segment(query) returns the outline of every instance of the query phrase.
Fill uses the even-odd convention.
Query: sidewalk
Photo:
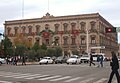
[[[26,62],[26,65],[39,65],[39,62]],[[19,65],[20,65],[23,63],[21,62],[16,63]]]

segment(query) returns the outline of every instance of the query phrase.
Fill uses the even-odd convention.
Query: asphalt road
[[[0,66],[0,83],[107,83],[111,70],[109,64],[109,62],[105,62],[103,68],[99,68],[96,66],[89,66],[89,64],[70,65],[64,64],[56,64],[40,65],[27,65],[26,66],[18,65],[20,66],[5,65]],[[112,83],[117,83],[116,81],[116,77],[114,77]],[[119,71],[120,73],[120,70]]]

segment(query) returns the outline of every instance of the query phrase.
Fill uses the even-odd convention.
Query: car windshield
[[[44,57],[43,59],[50,59],[48,57]]]
[[[90,57],[88,55],[84,55],[81,57]]]
[[[69,58],[79,58],[76,56],[72,56]]]

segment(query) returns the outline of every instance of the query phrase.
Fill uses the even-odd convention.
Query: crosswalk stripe
[[[63,81],[66,82],[70,82],[80,79],[84,78],[82,77],[75,77],[77,78],[73,78],[69,80]]]
[[[37,79],[40,80],[46,80],[54,78],[61,77],[60,75],[56,75],[58,76],[46,77],[48,78]]]
[[[32,75],[27,75],[23,76],[25,75],[16,77],[14,78],[23,78],[28,77],[37,76],[41,74],[34,74]]]
[[[48,81],[59,81],[64,79],[71,78],[71,76],[66,76],[61,78],[50,80]]]
[[[42,75],[40,76],[36,76],[28,78],[24,78],[27,79],[32,79],[44,77],[51,76],[49,75]]]
[[[12,82],[4,81],[0,81],[0,83],[14,83]]]
[[[103,78],[99,80],[93,83],[102,83],[107,80],[107,78]]]
[[[81,83],[86,83],[90,81],[96,79],[94,78],[89,78],[80,82]]]
[[[4,77],[16,77],[21,75],[24,76],[31,75],[29,73],[25,74],[20,74],[10,73],[6,73],[4,74],[0,74]]]

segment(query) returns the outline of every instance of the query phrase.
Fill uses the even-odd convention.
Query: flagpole
[[[22,19],[24,19],[24,0],[22,0]]]
[[[49,0],[48,1],[48,14],[49,12]]]

